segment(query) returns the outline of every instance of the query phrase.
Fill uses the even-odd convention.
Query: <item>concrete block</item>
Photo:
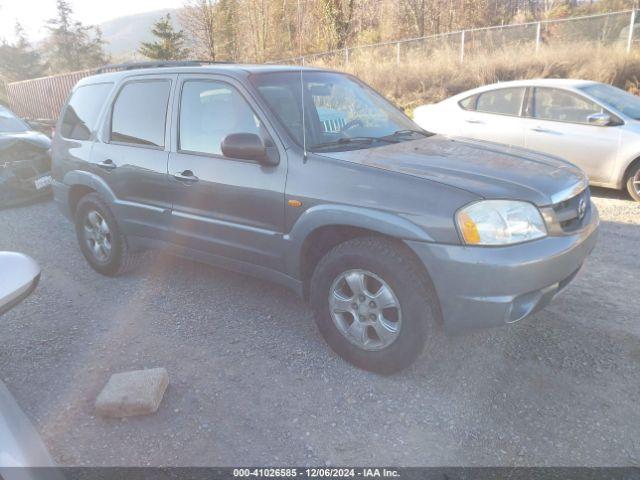
[[[119,373],[112,375],[107,383],[96,399],[95,405],[96,411],[99,415],[113,417],[124,417],[154,413],[159,407],[168,383],[168,373],[163,367],[143,370]]]

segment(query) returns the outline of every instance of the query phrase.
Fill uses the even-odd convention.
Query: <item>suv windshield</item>
[[[640,119],[640,97],[629,93],[610,85],[602,84],[594,84],[580,88],[585,92],[606,105],[621,112],[634,119]]]
[[[23,121],[17,117],[10,111],[4,107],[0,106],[0,133],[6,133],[25,132],[30,130],[29,126]]]
[[[303,131],[302,112],[305,112],[304,130],[307,148],[312,151],[336,151],[369,148],[386,144],[416,139],[429,135],[394,106],[370,88],[353,78],[344,74],[325,72],[303,71],[302,78],[300,72],[284,72],[260,74],[252,77],[252,81],[268,105],[299,145],[303,145]],[[304,86],[304,109],[301,92],[301,86]]]

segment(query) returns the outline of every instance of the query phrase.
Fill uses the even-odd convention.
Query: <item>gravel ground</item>
[[[594,196],[602,217],[601,235],[597,247],[574,282],[543,311],[518,325],[444,339],[410,369],[389,378],[360,371],[341,360],[325,346],[305,305],[286,290],[258,280],[169,257],[151,256],[144,268],[119,279],[105,278],[92,271],[79,252],[72,228],[50,202],[0,212],[0,250],[20,250],[33,256],[43,268],[42,282],[34,295],[2,319],[0,342],[0,375],[38,429],[56,460],[62,465],[319,465],[374,464],[408,466],[439,465],[640,465],[640,360],[639,283],[640,207],[620,194],[595,189]],[[159,366],[167,368],[171,382],[159,411],[152,416],[117,420],[94,416],[93,400],[113,372]]]

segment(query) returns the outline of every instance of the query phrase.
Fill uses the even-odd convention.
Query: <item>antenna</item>
[[[302,110],[302,128],[303,134],[302,138],[303,144],[303,160],[306,161],[307,159],[306,133],[305,114],[305,101],[304,92],[303,71],[301,67],[300,72],[301,98]]]
[[[306,162],[307,158],[306,130],[305,109],[304,83],[303,78],[303,70],[304,58],[302,52],[302,20],[301,1],[297,0],[298,16],[298,29],[299,51],[301,65],[300,66],[300,76],[301,98],[302,120],[302,130],[303,152],[303,162]]]

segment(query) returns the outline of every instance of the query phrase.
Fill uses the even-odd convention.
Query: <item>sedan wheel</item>
[[[640,202],[640,163],[636,163],[631,169],[626,179],[626,183],[627,189],[629,194],[635,201]]]

